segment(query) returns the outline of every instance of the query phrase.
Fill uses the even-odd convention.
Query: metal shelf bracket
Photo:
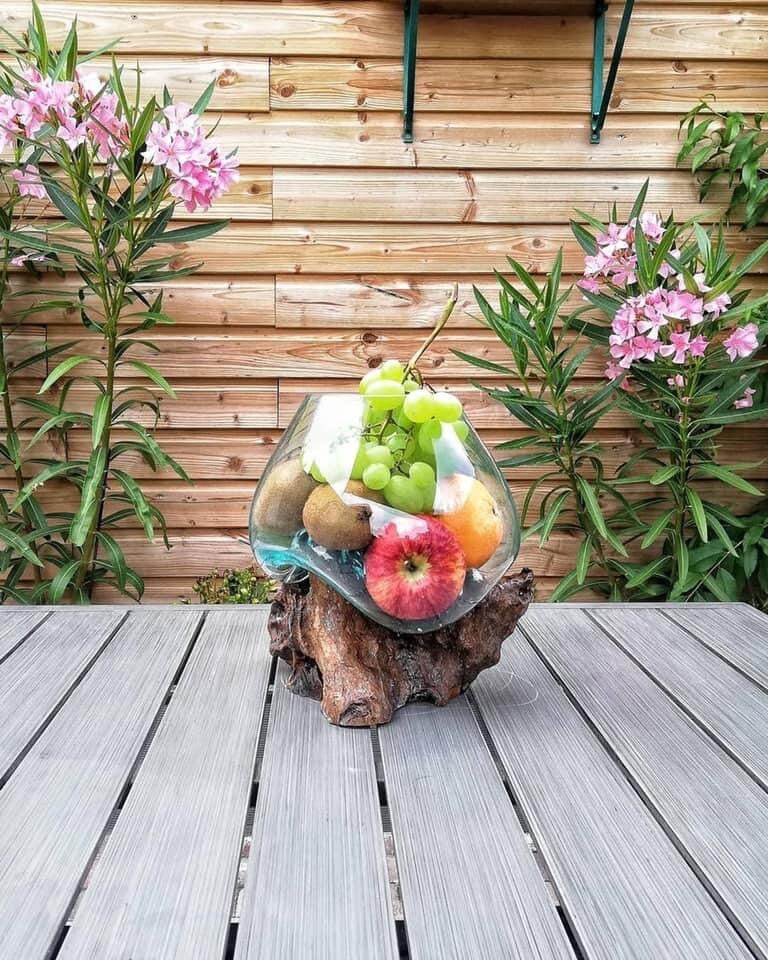
[[[594,35],[590,130],[590,143],[599,143],[614,88],[634,6],[634,0],[625,0],[624,7],[607,76],[604,82],[605,40],[605,23],[608,6],[607,0],[595,0],[594,17]],[[420,0],[404,0],[403,104],[403,125],[402,140],[407,143],[413,142],[413,126],[419,14]]]
[[[626,0],[615,43],[607,76],[604,83],[603,79],[605,50],[605,22],[608,3],[603,0],[596,0],[594,16],[594,35],[590,143],[599,143],[613,92],[634,5],[634,0]]]

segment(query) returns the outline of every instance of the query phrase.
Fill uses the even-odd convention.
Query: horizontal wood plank
[[[0,621],[0,663],[7,657],[36,630],[46,617],[45,613],[30,609],[20,609],[22,610],[3,611],[3,617]]]
[[[577,216],[575,210],[582,210],[603,220],[608,217],[611,205],[616,202],[623,213],[629,211],[648,176],[641,171],[573,171],[566,175],[549,171],[431,170],[349,170],[281,167],[273,171],[274,220],[482,223],[564,223]],[[672,209],[680,219],[696,216],[704,220],[721,218],[725,191],[715,190],[705,205],[699,202],[697,184],[685,170],[655,175],[651,178],[647,204],[666,213]]]
[[[107,3],[102,0],[80,0],[79,27],[82,49],[94,49],[121,37],[120,52],[207,54],[378,56],[399,57],[402,52],[402,10],[397,3],[364,0],[292,3],[260,2],[256,4],[235,0],[195,3],[196,17],[187,16],[171,0],[159,0],[150,6],[137,0]],[[462,12],[424,16],[419,38],[420,57],[503,58],[536,58],[552,56],[554,48],[563,59],[583,59],[592,49],[592,21],[588,16],[527,16],[491,15],[469,16],[463,7]],[[658,56],[709,58],[721,56],[760,60],[765,56],[768,19],[760,6],[746,8],[725,3],[702,10],[687,4],[664,8],[639,6],[634,16],[626,50],[628,57]],[[61,0],[50,0],[45,9],[51,39],[61,44],[72,15],[71,5]],[[0,25],[18,33],[24,28],[30,12],[22,0],[6,0]],[[608,37],[612,43],[621,9],[612,4],[609,12]]]
[[[163,309],[175,323],[210,325],[221,327],[248,325],[253,326],[273,326],[275,322],[274,297],[274,280],[270,277],[196,277],[180,279],[165,285],[140,287],[149,301],[163,290]],[[44,336],[47,327],[80,323],[77,305],[78,283],[74,277],[60,278],[45,276],[38,280],[19,276],[14,279],[13,290],[20,295],[7,303],[9,317],[13,311],[27,309],[40,300],[71,300],[72,306],[41,311],[37,318],[46,325],[38,328],[40,337]],[[98,319],[100,314],[94,303],[89,303],[90,311]],[[138,304],[133,311],[126,311],[125,323],[129,323],[130,312],[139,312],[141,308]]]
[[[583,61],[545,60],[423,60],[416,71],[415,106],[416,113],[448,111],[545,113],[552,112],[582,113],[590,109],[591,67],[586,55]],[[753,62],[623,59],[612,98],[611,111],[684,114],[696,101],[714,93],[729,109],[762,110],[768,93],[768,82]],[[364,58],[272,58],[270,71],[271,109],[352,110],[397,111],[402,105],[402,63],[400,59]]]
[[[599,145],[590,145],[588,115],[548,114],[545,125],[529,114],[470,113],[416,114],[413,145],[402,142],[401,114],[360,111],[280,111],[248,117],[224,114],[216,134],[227,150],[237,148],[242,163],[265,166],[306,166],[309,157],[316,166],[377,167],[552,169],[572,168],[657,170],[673,168],[679,148],[677,117],[663,115],[623,114],[609,117]]]

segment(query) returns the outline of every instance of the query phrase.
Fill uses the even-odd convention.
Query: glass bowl
[[[248,530],[253,551],[263,569],[278,580],[297,579],[314,572],[365,615],[399,634],[428,632],[454,622],[478,604],[506,572],[519,552],[520,532],[514,501],[495,461],[464,416],[454,422],[398,426],[389,414],[373,411],[363,396],[352,394],[309,394],[303,401],[274,452],[254,493]],[[381,491],[365,486],[363,478],[378,486],[385,471],[361,472],[370,462],[368,454],[387,463],[391,482]],[[414,461],[431,467],[410,469]]]

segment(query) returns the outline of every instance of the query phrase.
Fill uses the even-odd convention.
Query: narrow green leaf
[[[76,546],[83,546],[93,523],[95,514],[99,506],[101,489],[106,465],[106,450],[100,447],[92,451],[81,493],[80,505],[72,521],[70,532],[70,540]]]
[[[188,242],[207,237],[220,231],[225,228],[230,224],[231,220],[227,220],[212,221],[187,227],[180,228],[168,231],[155,238],[155,243],[173,243]]]
[[[719,480],[736,489],[754,496],[763,496],[763,492],[748,481],[729,469],[720,465],[710,462],[701,462],[696,464],[696,470],[701,473]]]
[[[579,585],[583,585],[589,569],[592,551],[592,541],[591,537],[587,536],[582,543],[577,554],[575,574],[576,574],[576,581]]]
[[[167,380],[155,368],[143,361],[132,359],[125,362],[129,365],[132,366],[141,372],[162,389],[165,394],[172,399],[177,399],[177,396],[173,388]]]
[[[679,467],[673,464],[671,464],[657,471],[649,478],[647,478],[649,483],[653,485],[659,485],[667,481],[679,473]]]
[[[71,560],[61,567],[51,583],[49,597],[50,595],[50,602],[54,604],[59,603],[65,594],[80,566],[81,560],[78,558]]]
[[[670,559],[666,556],[662,556],[641,568],[631,577],[626,581],[626,589],[633,589],[640,586],[657,574],[661,572],[667,564]]]
[[[656,519],[650,527],[641,544],[642,549],[646,549],[653,544],[667,527],[669,522],[674,515],[674,509],[669,509]]]
[[[77,366],[83,363],[92,361],[95,358],[85,355],[75,355],[66,359],[57,365],[51,373],[46,378],[38,391],[38,395],[44,393],[60,379]]]
[[[606,537],[607,529],[600,507],[599,502],[595,493],[587,480],[581,476],[577,476],[577,483],[588,513],[599,534],[603,537]]]
[[[704,506],[697,492],[689,486],[686,490],[686,499],[690,508],[693,518],[702,541],[706,543],[708,540],[708,529]]]
[[[9,527],[5,526],[0,526],[0,541],[4,542],[10,549],[21,555],[24,559],[38,567],[42,567],[43,563],[38,557],[28,543],[19,534]]]

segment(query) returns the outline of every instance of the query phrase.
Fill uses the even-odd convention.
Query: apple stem
[[[405,369],[405,377],[408,377],[416,367],[419,361],[432,344],[440,334],[451,316],[458,300],[458,284],[454,284],[450,297],[444,308],[440,317],[429,335],[424,342],[407,363]]]

